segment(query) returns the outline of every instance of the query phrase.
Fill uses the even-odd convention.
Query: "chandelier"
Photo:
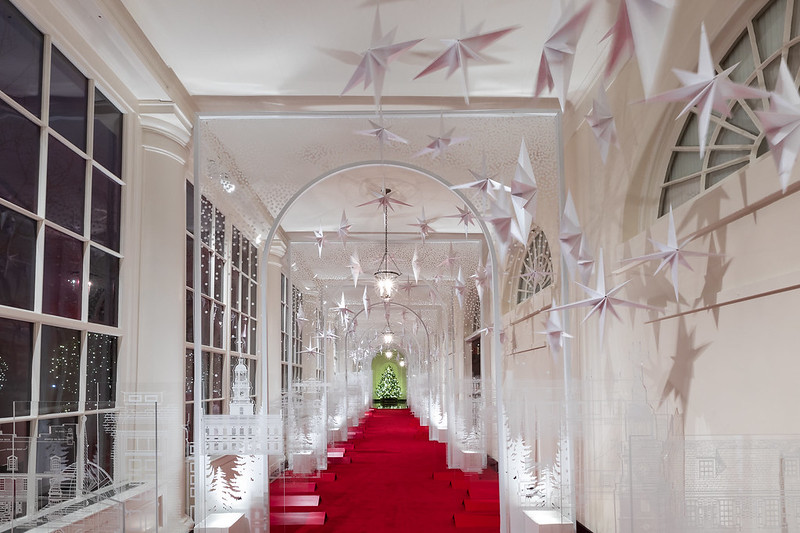
[[[394,334],[389,325],[388,320],[385,328],[384,329],[381,333],[383,337],[383,343],[387,345],[391,344],[392,343]]]
[[[396,280],[401,274],[393,258],[389,255],[388,248],[388,202],[383,203],[384,227],[384,253],[378,268],[374,275],[376,282],[376,290],[378,295],[382,300],[387,301],[393,297],[396,289]],[[392,189],[384,188],[384,195],[388,195]]]

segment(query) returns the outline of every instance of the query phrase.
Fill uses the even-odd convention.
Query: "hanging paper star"
[[[463,309],[464,299],[464,294],[466,291],[466,284],[463,275],[461,267],[459,267],[458,274],[456,280],[454,284],[454,290],[455,290],[459,305],[459,307]]]
[[[587,284],[593,268],[594,262],[579,222],[576,209],[569,191],[561,219],[559,241],[564,259],[571,275],[575,275],[576,269],[582,284]]]
[[[774,91],[771,95],[769,111],[755,111],[761,123],[777,168],[782,189],[785,194],[790,180],[792,171],[800,151],[800,96],[784,59],[782,59],[779,74]]]
[[[315,347],[313,347],[310,343],[309,345],[303,348],[300,352],[302,354],[320,354],[320,352],[319,348]]]
[[[671,206],[670,208],[668,223],[668,232],[666,245],[652,239],[647,239],[659,250],[656,252],[624,260],[621,262],[645,262],[655,260],[660,260],[661,262],[655,272],[655,275],[662,270],[665,266],[669,265],[671,272],[671,280],[675,293],[676,303],[679,299],[678,278],[678,268],[680,263],[690,270],[693,270],[685,258],[688,256],[709,256],[716,255],[710,253],[689,251],[683,250],[683,247],[693,239],[689,238],[679,244],[677,240],[674,219]]]
[[[552,276],[552,272],[539,270],[538,271],[533,265],[529,270],[522,274],[520,274],[520,278],[525,279],[529,283],[534,286],[535,286],[538,281],[546,278]]]
[[[582,322],[583,323],[595,312],[599,313],[600,344],[602,344],[604,335],[604,328],[606,312],[611,312],[618,320],[622,320],[615,307],[622,306],[660,311],[659,308],[622,299],[615,296],[631,279],[624,282],[607,291],[605,281],[602,248],[599,255],[596,288],[593,289],[576,282],[587,294],[589,298],[575,302],[551,308],[551,312],[578,307],[592,307]]]
[[[322,250],[327,240],[324,234],[321,225],[319,230],[314,230],[314,235],[316,243],[318,250],[318,255],[321,259]]]
[[[571,338],[573,337],[563,330],[561,318],[561,313],[558,311],[553,312],[551,311],[548,316],[544,331],[538,331],[535,333],[547,335],[547,342],[554,357],[562,352],[563,344],[563,338]]]
[[[421,77],[442,69],[447,68],[446,79],[450,77],[457,69],[461,68],[463,76],[463,84],[465,103],[469,104],[468,60],[483,60],[480,52],[491,44],[519,27],[517,26],[510,27],[486,33],[480,33],[482,24],[480,24],[471,31],[467,36],[460,39],[443,39],[442,42],[448,46],[446,50],[414,78],[415,80]],[[461,18],[461,35],[466,35],[465,27],[464,14],[462,9]]]
[[[432,158],[435,159],[446,151],[449,147],[466,141],[469,137],[453,137],[454,128],[452,128],[445,133],[441,133],[439,137],[427,136],[433,140],[424,148],[412,156],[414,157],[418,157],[428,154],[432,154]]]
[[[394,211],[393,205],[400,205],[412,207],[412,205],[404,202],[392,197],[395,191],[387,190],[386,189],[379,191],[373,191],[371,194],[376,198],[369,201],[358,205],[355,207],[360,207],[372,204],[376,204],[381,208],[387,208]]]
[[[767,97],[768,93],[763,90],[735,83],[729,79],[730,73],[739,65],[737,63],[717,75],[712,59],[704,24],[701,27],[701,35],[697,73],[676,69],[672,69],[684,87],[665,92],[648,99],[647,101],[679,101],[690,100],[677,117],[682,117],[694,107],[698,107],[698,126],[700,157],[704,156],[711,115],[711,111],[715,110],[724,116],[729,117],[728,101],[732,99],[746,99]]]
[[[344,293],[342,291],[341,299],[337,306],[337,310],[339,314],[343,324],[347,323],[348,314],[352,314],[353,313],[347,306],[345,299]]]
[[[411,263],[413,273],[415,281],[415,283],[419,283],[419,277],[421,270],[421,263],[418,252],[418,248],[415,244],[415,246]]]
[[[487,169],[486,155],[484,152],[482,159],[482,171],[478,173],[470,169],[468,170],[476,180],[468,183],[451,186],[450,190],[467,189],[475,189],[485,197],[497,199],[496,193],[504,187],[497,181],[493,179],[495,175],[489,177]]]
[[[664,42],[666,41],[674,6],[674,0],[620,0],[617,16],[614,24],[602,40],[612,37],[611,47],[604,76],[605,80],[610,80],[614,72],[634,54],[636,55],[638,67],[645,94],[650,95],[659,65]]]
[[[490,279],[490,276],[487,268],[483,266],[482,260],[480,260],[475,273],[469,277],[474,280],[478,295],[481,302],[483,297],[484,289],[488,287]]]
[[[363,81],[365,90],[370,84],[374,84],[374,95],[376,107],[380,105],[383,83],[388,65],[406,51],[422,41],[421,39],[392,44],[396,33],[396,28],[385,35],[382,34],[379,12],[376,8],[370,47],[364,54],[354,73],[341,94],[344,94]]]
[[[485,218],[493,227],[503,248],[507,247],[512,237],[524,245],[526,241],[518,222],[515,214],[508,202],[509,194],[504,192],[498,195],[498,200],[494,201],[490,200],[490,213]]]
[[[404,291],[406,293],[406,297],[410,299],[410,294],[412,290],[416,285],[415,283],[411,283],[410,279],[406,278],[408,279],[398,287],[399,292],[400,291]]]
[[[343,210],[341,218],[339,227],[337,231],[339,239],[346,245],[346,240],[350,235],[350,231],[352,226],[349,222],[346,215],[346,211]]]
[[[354,287],[357,287],[358,279],[360,274],[364,272],[360,262],[360,259],[357,250],[351,255],[349,266],[354,283]]]
[[[368,293],[367,286],[366,288],[365,286],[364,291],[362,298],[364,313],[367,319],[369,318],[370,304],[370,299]]]
[[[469,226],[475,223],[475,217],[468,207],[467,208],[466,203],[463,208],[456,206],[459,213],[455,215],[448,215],[448,217],[453,218],[459,218],[459,223],[464,225],[465,238],[468,236]]]
[[[393,133],[385,127],[371,120],[368,120],[373,129],[361,130],[355,132],[360,135],[371,136],[376,138],[382,146],[386,143],[396,142],[408,144],[407,140]]]
[[[605,164],[609,150],[611,145],[617,145],[617,135],[615,121],[608,104],[606,92],[602,84],[598,89],[597,95],[593,101],[593,106],[590,114],[586,118],[598,145],[603,163]]]
[[[460,261],[460,257],[454,251],[452,243],[450,243],[449,246],[448,254],[442,262],[437,267],[441,269],[447,268],[452,275],[452,270],[456,263]]]
[[[436,220],[436,218],[426,218],[425,214],[424,205],[422,208],[422,216],[417,218],[418,223],[408,224],[408,225],[417,227],[419,232],[420,232],[423,243],[424,244],[426,237],[428,237],[430,233],[436,233],[436,230],[431,227],[430,223]]]
[[[329,327],[324,333],[322,336],[323,339],[330,340],[334,340],[340,338],[335,333],[332,327]]]
[[[296,320],[298,323],[298,329],[300,334],[302,334],[303,328],[305,323],[308,322],[308,318],[306,316],[301,302],[296,313]]]
[[[538,190],[526,144],[523,137],[520,148],[517,165],[515,171],[515,176],[511,183],[510,192],[518,224],[523,233],[526,233],[532,221],[536,216],[537,202],[537,194]]]
[[[582,8],[574,12],[568,11],[563,13],[545,42],[543,48],[538,71],[535,95],[539,95],[546,89],[555,91],[562,110],[564,112],[577,43],[582,32],[593,3],[588,1]]]

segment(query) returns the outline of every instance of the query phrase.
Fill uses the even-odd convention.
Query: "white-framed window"
[[[285,274],[281,274],[281,391],[287,393],[292,383],[302,381],[302,336],[301,332],[302,326],[297,319],[297,314],[302,303],[302,294],[294,285],[290,284],[289,279]]]
[[[710,479],[716,476],[715,466],[715,458],[707,458],[705,459],[699,459],[698,471],[700,479]]]
[[[689,200],[728,176],[742,169],[770,150],[754,110],[768,109],[768,99],[736,100],[731,107],[731,116],[726,118],[713,111],[707,140],[707,148],[704,157],[700,159],[697,126],[698,117],[694,110],[688,114],[671,154],[662,189],[659,211],[659,216],[666,214],[671,206],[675,207]],[[718,72],[739,63],[730,76],[733,81],[767,90],[774,89],[782,56],[786,59],[791,73],[797,73],[800,68],[800,0],[770,0],[746,25],[742,32],[717,65]]]
[[[540,228],[534,226],[529,234],[527,250],[522,262],[517,289],[517,303],[521,303],[532,296],[553,283],[553,268],[551,252],[546,236]]]

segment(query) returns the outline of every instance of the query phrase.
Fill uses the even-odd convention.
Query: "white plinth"
[[[243,513],[213,513],[200,523],[196,525],[194,529],[195,533],[250,533],[249,522]]]
[[[526,515],[525,528],[525,533],[572,533],[574,530],[573,522],[564,517],[556,510],[540,509],[542,510],[526,510],[522,512]]]

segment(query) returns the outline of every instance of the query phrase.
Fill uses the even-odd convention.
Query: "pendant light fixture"
[[[393,258],[389,255],[388,248],[388,202],[383,204],[384,226],[384,253],[378,269],[374,274],[376,282],[376,290],[379,297],[384,301],[388,301],[393,297],[397,287],[396,281],[401,274]],[[384,195],[391,193],[391,189],[385,188]],[[391,332],[389,328],[387,322],[387,329]]]

